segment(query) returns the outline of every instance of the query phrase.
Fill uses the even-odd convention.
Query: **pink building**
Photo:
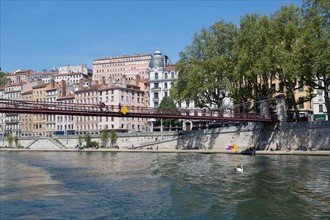
[[[146,107],[145,103],[145,91],[141,90],[139,86],[139,81],[133,81],[136,83],[132,85],[132,82],[127,82],[124,76],[121,83],[110,82],[107,86],[105,85],[99,88],[99,101],[105,103],[106,107],[102,110],[112,110],[119,111],[121,107],[127,106],[128,112],[136,112],[141,111],[142,108]],[[111,117],[101,117],[99,123],[100,129],[114,129],[118,131],[125,131],[134,132],[145,131],[147,124],[147,120],[143,118],[137,118],[121,117],[117,118]]]
[[[93,61],[93,81],[100,81],[104,76],[106,80],[110,77],[118,81],[125,75],[129,81],[130,80],[135,79],[135,75],[140,75],[141,79],[147,79],[147,70],[151,58],[151,54],[134,54],[136,55],[129,56],[123,55],[125,56],[112,57],[97,59]]]

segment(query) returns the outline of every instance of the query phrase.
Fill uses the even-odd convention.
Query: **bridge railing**
[[[88,112],[120,112],[122,106],[118,105],[93,104],[71,103],[63,101],[49,102],[51,101],[18,100],[0,99],[0,106],[3,108],[21,108],[33,110],[36,109],[46,110],[65,111]],[[153,108],[137,106],[126,106],[129,113],[140,113],[152,115],[169,115],[188,116],[192,116],[212,118],[220,118],[253,119],[265,119],[267,116],[259,114],[253,113],[244,113],[236,112],[230,109],[221,110],[207,109],[167,109]],[[273,115],[268,115],[268,118],[276,122],[277,117]]]

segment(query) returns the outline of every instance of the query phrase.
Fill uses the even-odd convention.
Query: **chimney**
[[[52,75],[50,79],[50,83],[52,90],[55,86],[55,81],[53,76]]]
[[[62,97],[66,96],[66,84],[65,80],[62,80],[62,85],[61,89],[62,93]]]

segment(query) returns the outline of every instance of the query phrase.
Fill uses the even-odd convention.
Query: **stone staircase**
[[[41,137],[37,139],[28,146],[25,148],[30,149],[66,149],[68,148],[59,142],[51,138],[47,137]]]

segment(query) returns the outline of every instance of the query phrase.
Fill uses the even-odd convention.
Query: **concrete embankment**
[[[303,146],[311,152],[326,151],[330,151],[330,122],[312,122],[288,123],[285,128],[281,127],[277,124],[252,123],[240,124],[236,126],[196,130],[184,132],[170,132],[122,133],[118,133],[117,145],[119,146],[119,150],[128,150],[133,149],[146,150],[151,149],[160,151],[187,150],[190,152],[194,152],[193,150],[209,152],[234,153],[240,153],[241,151],[251,147],[260,150],[256,152],[262,152],[274,154],[288,154],[299,147]],[[31,150],[63,150],[67,149],[78,150],[74,148],[79,145],[78,136],[54,136],[53,139],[41,137],[20,138],[19,141],[20,148],[28,148]],[[95,135],[91,140],[101,143],[101,139]],[[9,146],[8,141],[2,141],[2,147]]]
[[[111,152],[115,153],[119,152],[134,153],[184,153],[207,154],[233,154],[240,155],[242,151],[238,150],[235,151],[231,150],[174,150],[176,149],[170,150],[158,150],[134,149],[136,150],[130,149],[116,149],[112,148],[104,149],[85,149],[81,150],[75,149],[28,149],[18,148],[20,149],[14,148],[0,148],[0,151],[7,152],[25,152],[23,151],[32,152],[97,152]],[[330,151],[256,151],[256,154],[250,156],[254,156],[277,155],[291,155],[312,156],[326,156],[330,157]]]

